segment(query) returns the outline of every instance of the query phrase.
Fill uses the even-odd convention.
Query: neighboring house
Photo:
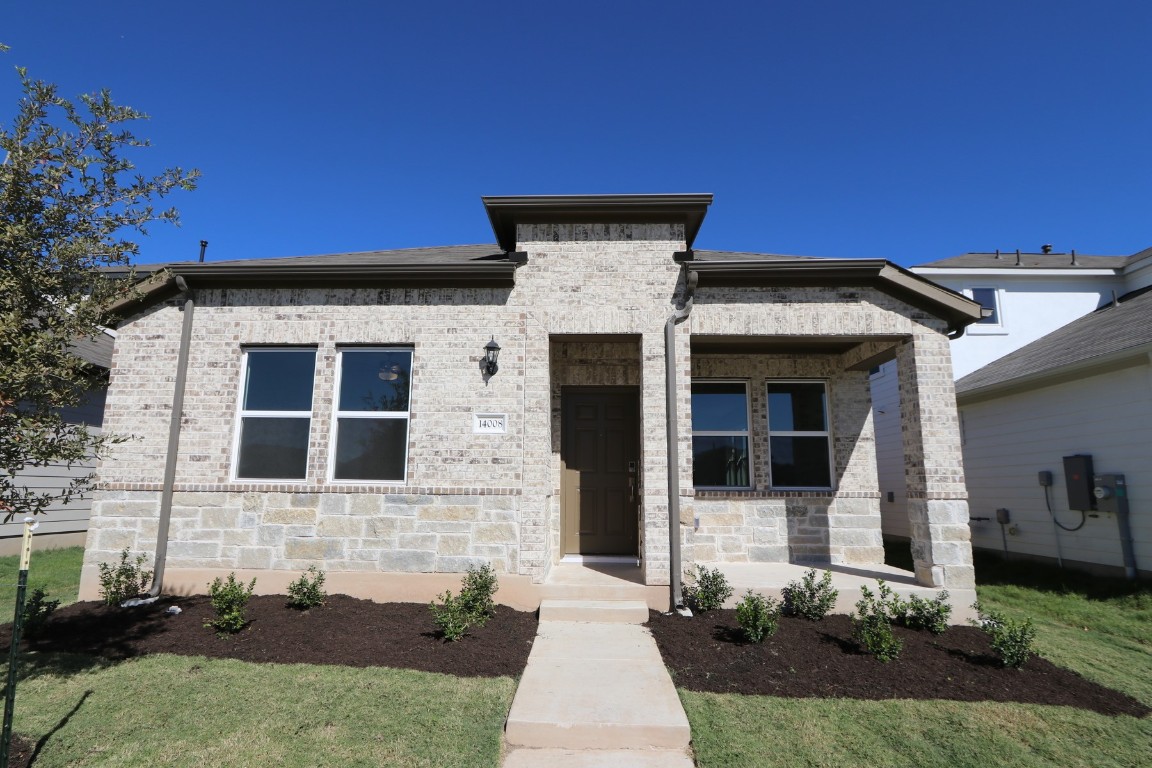
[[[100,434],[103,419],[108,371],[111,364],[115,331],[103,330],[92,339],[79,339],[71,345],[76,354],[88,364],[90,386],[86,397],[80,405],[61,411],[66,423],[87,425],[91,433]],[[37,549],[44,549],[84,545],[90,516],[91,500],[87,497],[74,497],[68,504],[54,503],[38,518],[39,525],[34,535],[34,544]],[[70,486],[74,479],[89,475],[94,471],[95,463],[95,459],[72,465],[58,464],[42,467],[29,467],[17,475],[17,480],[26,487],[57,495]],[[23,520],[15,517],[10,523],[0,524],[0,555],[18,554],[23,533]]]
[[[1056,436],[1038,415],[1016,402],[1017,418],[1000,421],[1004,431],[995,447],[970,423],[982,409],[969,409],[971,381],[982,381],[985,375],[1010,375],[1001,363],[1048,338],[1071,321],[1112,304],[1115,299],[1152,285],[1152,248],[1129,256],[1089,256],[1072,253],[973,253],[912,267],[911,271],[978,300],[989,314],[951,343],[964,440],[964,450],[973,517],[973,545],[978,547],[1015,550],[1055,558],[1059,555],[1050,517],[1037,478],[1038,466],[1024,472],[1014,460],[991,467],[987,458],[1007,449],[1021,461],[1044,465],[1056,475],[1050,501],[1058,518],[1069,512],[1064,495],[1062,456],[1092,452],[1088,436],[1095,427],[1087,416],[1104,397],[1078,385],[1073,388],[1084,405],[1066,409],[1057,417],[1072,447],[1059,448],[1060,442],[1048,442],[1044,456],[1029,456],[1029,444]],[[873,372],[872,382],[885,535],[901,539],[909,536],[903,502],[903,457],[899,441],[899,406],[894,363],[886,363]],[[1013,506],[1007,502],[1022,493],[1030,500],[1016,512],[1047,523],[1047,540],[1031,525],[1031,543],[1025,543],[1027,525],[1001,526],[995,522],[995,510]],[[1061,557],[1083,565],[1121,566],[1117,552],[1083,554],[1077,541],[1086,541],[1086,533],[1061,533],[1062,541],[1070,550]],[[1017,471],[1010,494],[1003,485],[1003,472]],[[1094,386],[1103,386],[1082,369],[1076,375]],[[1043,395],[1034,392],[1036,407],[1042,409]],[[1066,451],[1052,458],[1051,451]],[[1103,467],[1106,472],[1122,471]]]
[[[484,197],[498,244],[230,262],[174,264],[144,283],[142,300],[124,306],[111,376],[106,427],[139,439],[119,446],[102,464],[80,596],[97,594],[96,566],[125,548],[155,556],[166,590],[202,591],[213,577],[233,571],[268,592],[280,591],[310,564],[326,569],[332,589],[378,599],[424,600],[455,584],[470,565],[489,562],[501,576],[501,600],[534,607],[550,572],[561,562],[629,562],[653,605],[667,607],[671,583],[697,563],[830,563],[864,572],[883,561],[868,369],[890,358],[901,360],[904,453],[917,458],[907,469],[917,582],[970,595],[974,584],[947,336],[979,318],[978,304],[882,260],[817,259],[692,249],[711,195]],[[499,346],[496,367],[484,361]]]

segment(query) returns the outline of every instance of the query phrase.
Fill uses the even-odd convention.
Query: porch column
[[[967,495],[962,462],[961,442],[948,338],[944,334],[923,330],[902,345],[897,353],[908,512],[916,579],[922,585],[957,590],[974,588]]]

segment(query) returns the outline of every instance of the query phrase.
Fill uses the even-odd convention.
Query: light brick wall
[[[529,253],[513,288],[255,288],[198,290],[177,472],[168,564],[173,567],[296,570],[318,562],[331,571],[459,572],[480,559],[540,583],[560,554],[559,387],[569,384],[639,386],[641,433],[640,552],[648,585],[669,584],[664,324],[683,293],[683,273],[672,254],[685,248],[683,227],[675,224],[520,224],[518,249]],[[937,390],[935,354],[942,324],[921,311],[872,289],[701,288],[691,319],[675,329],[674,363],[680,460],[677,471],[684,562],[826,558],[833,562],[876,562],[881,558],[873,439],[865,374],[845,370],[856,361],[828,354],[691,357],[690,334],[821,337],[827,335],[913,337],[930,358],[918,375],[921,410],[935,420],[950,407],[923,404]],[[752,382],[755,455],[765,456],[763,381],[773,378],[819,378],[829,382],[837,485],[834,493],[772,495],[763,489],[763,469],[757,466],[758,492],[720,496],[694,493],[691,476],[690,386],[692,376],[745,377]],[[121,327],[112,371],[106,428],[136,438],[118,447],[99,469],[103,490],[95,502],[87,565],[112,559],[123,548],[153,553],[181,318],[176,301],[140,313]],[[414,347],[407,479],[400,485],[341,484],[328,479],[337,350],[344,344]],[[307,478],[299,484],[238,482],[231,479],[243,350],[246,345],[309,345],[317,349]],[[933,428],[925,432],[929,487],[937,488],[951,458]],[[473,413],[507,413],[506,435],[473,434]],[[499,374],[486,379],[478,369],[483,347],[491,336],[502,345]],[[698,513],[702,530],[691,529]]]

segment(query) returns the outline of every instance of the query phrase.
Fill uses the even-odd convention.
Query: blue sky
[[[198,167],[204,174],[199,190],[172,198],[184,217],[181,229],[157,226],[142,244],[142,262],[195,259],[202,237],[216,260],[494,241],[480,195],[711,192],[716,197],[696,247],[838,257],[885,257],[905,266],[972,250],[1037,249],[1044,243],[1085,253],[1127,254],[1152,245],[1152,62],[1147,53],[1152,7],[1146,0],[1103,1],[831,2],[486,2],[146,2],[41,1],[7,14],[0,38],[13,49],[0,57],[0,120],[9,121],[18,97],[17,64],[72,94],[109,87],[115,99],[152,115],[137,131],[154,142],[140,165]]]

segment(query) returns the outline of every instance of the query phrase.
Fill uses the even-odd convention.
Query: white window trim
[[[770,379],[765,382],[764,392],[765,398],[766,450],[768,455],[767,470],[769,481],[769,489],[781,491],[836,491],[836,467],[834,459],[832,421],[830,412],[831,398],[831,389],[827,380],[821,379]],[[776,485],[772,472],[771,455],[771,440],[773,436],[788,437],[823,437],[827,439],[828,463],[830,486],[788,486]],[[773,430],[771,426],[767,387],[774,384],[821,384],[824,389],[824,407],[825,431],[791,431]]]
[[[409,378],[408,408],[404,411],[339,411],[339,404],[343,368],[342,361],[344,352],[406,352],[414,365],[414,347],[408,346],[363,346],[348,345],[337,348],[336,355],[330,436],[328,440],[327,481],[334,485],[369,485],[385,487],[401,487],[407,484],[409,442],[411,434],[411,405],[413,385],[412,377]],[[335,471],[339,422],[342,419],[403,419],[406,423],[403,460],[404,476],[398,480],[342,479],[335,478]],[[410,372],[415,366],[410,364]]]
[[[748,467],[747,472],[749,480],[748,485],[740,486],[693,486],[699,490],[709,490],[730,491],[751,490],[755,488],[754,467],[754,450],[751,429],[752,420],[751,409],[750,382],[746,379],[731,379],[699,378],[693,377],[690,383],[727,384],[739,384],[743,386],[744,390],[747,428],[743,431],[691,430],[692,437],[722,437],[743,436],[747,440],[748,452]]]
[[[287,352],[310,351],[316,354],[316,347],[308,346],[266,346],[252,345],[242,347],[242,364],[235,409],[236,415],[234,425],[229,479],[233,482],[291,484],[307,485],[311,454],[311,434],[314,416],[313,411],[315,400],[315,358],[312,377],[312,392],[307,411],[285,411],[247,410],[243,408],[247,385],[249,352],[254,351],[283,351]],[[239,454],[244,417],[261,418],[302,418],[307,416],[309,424],[309,443],[306,448],[305,467],[305,478],[246,478],[239,475]]]
[[[998,287],[987,285],[974,285],[963,289],[962,294],[975,301],[975,290],[988,290],[992,292],[995,305],[995,315],[997,319],[997,323],[984,323],[974,322],[967,326],[966,333],[973,335],[1003,335],[1008,333],[1002,297],[1002,290]]]

